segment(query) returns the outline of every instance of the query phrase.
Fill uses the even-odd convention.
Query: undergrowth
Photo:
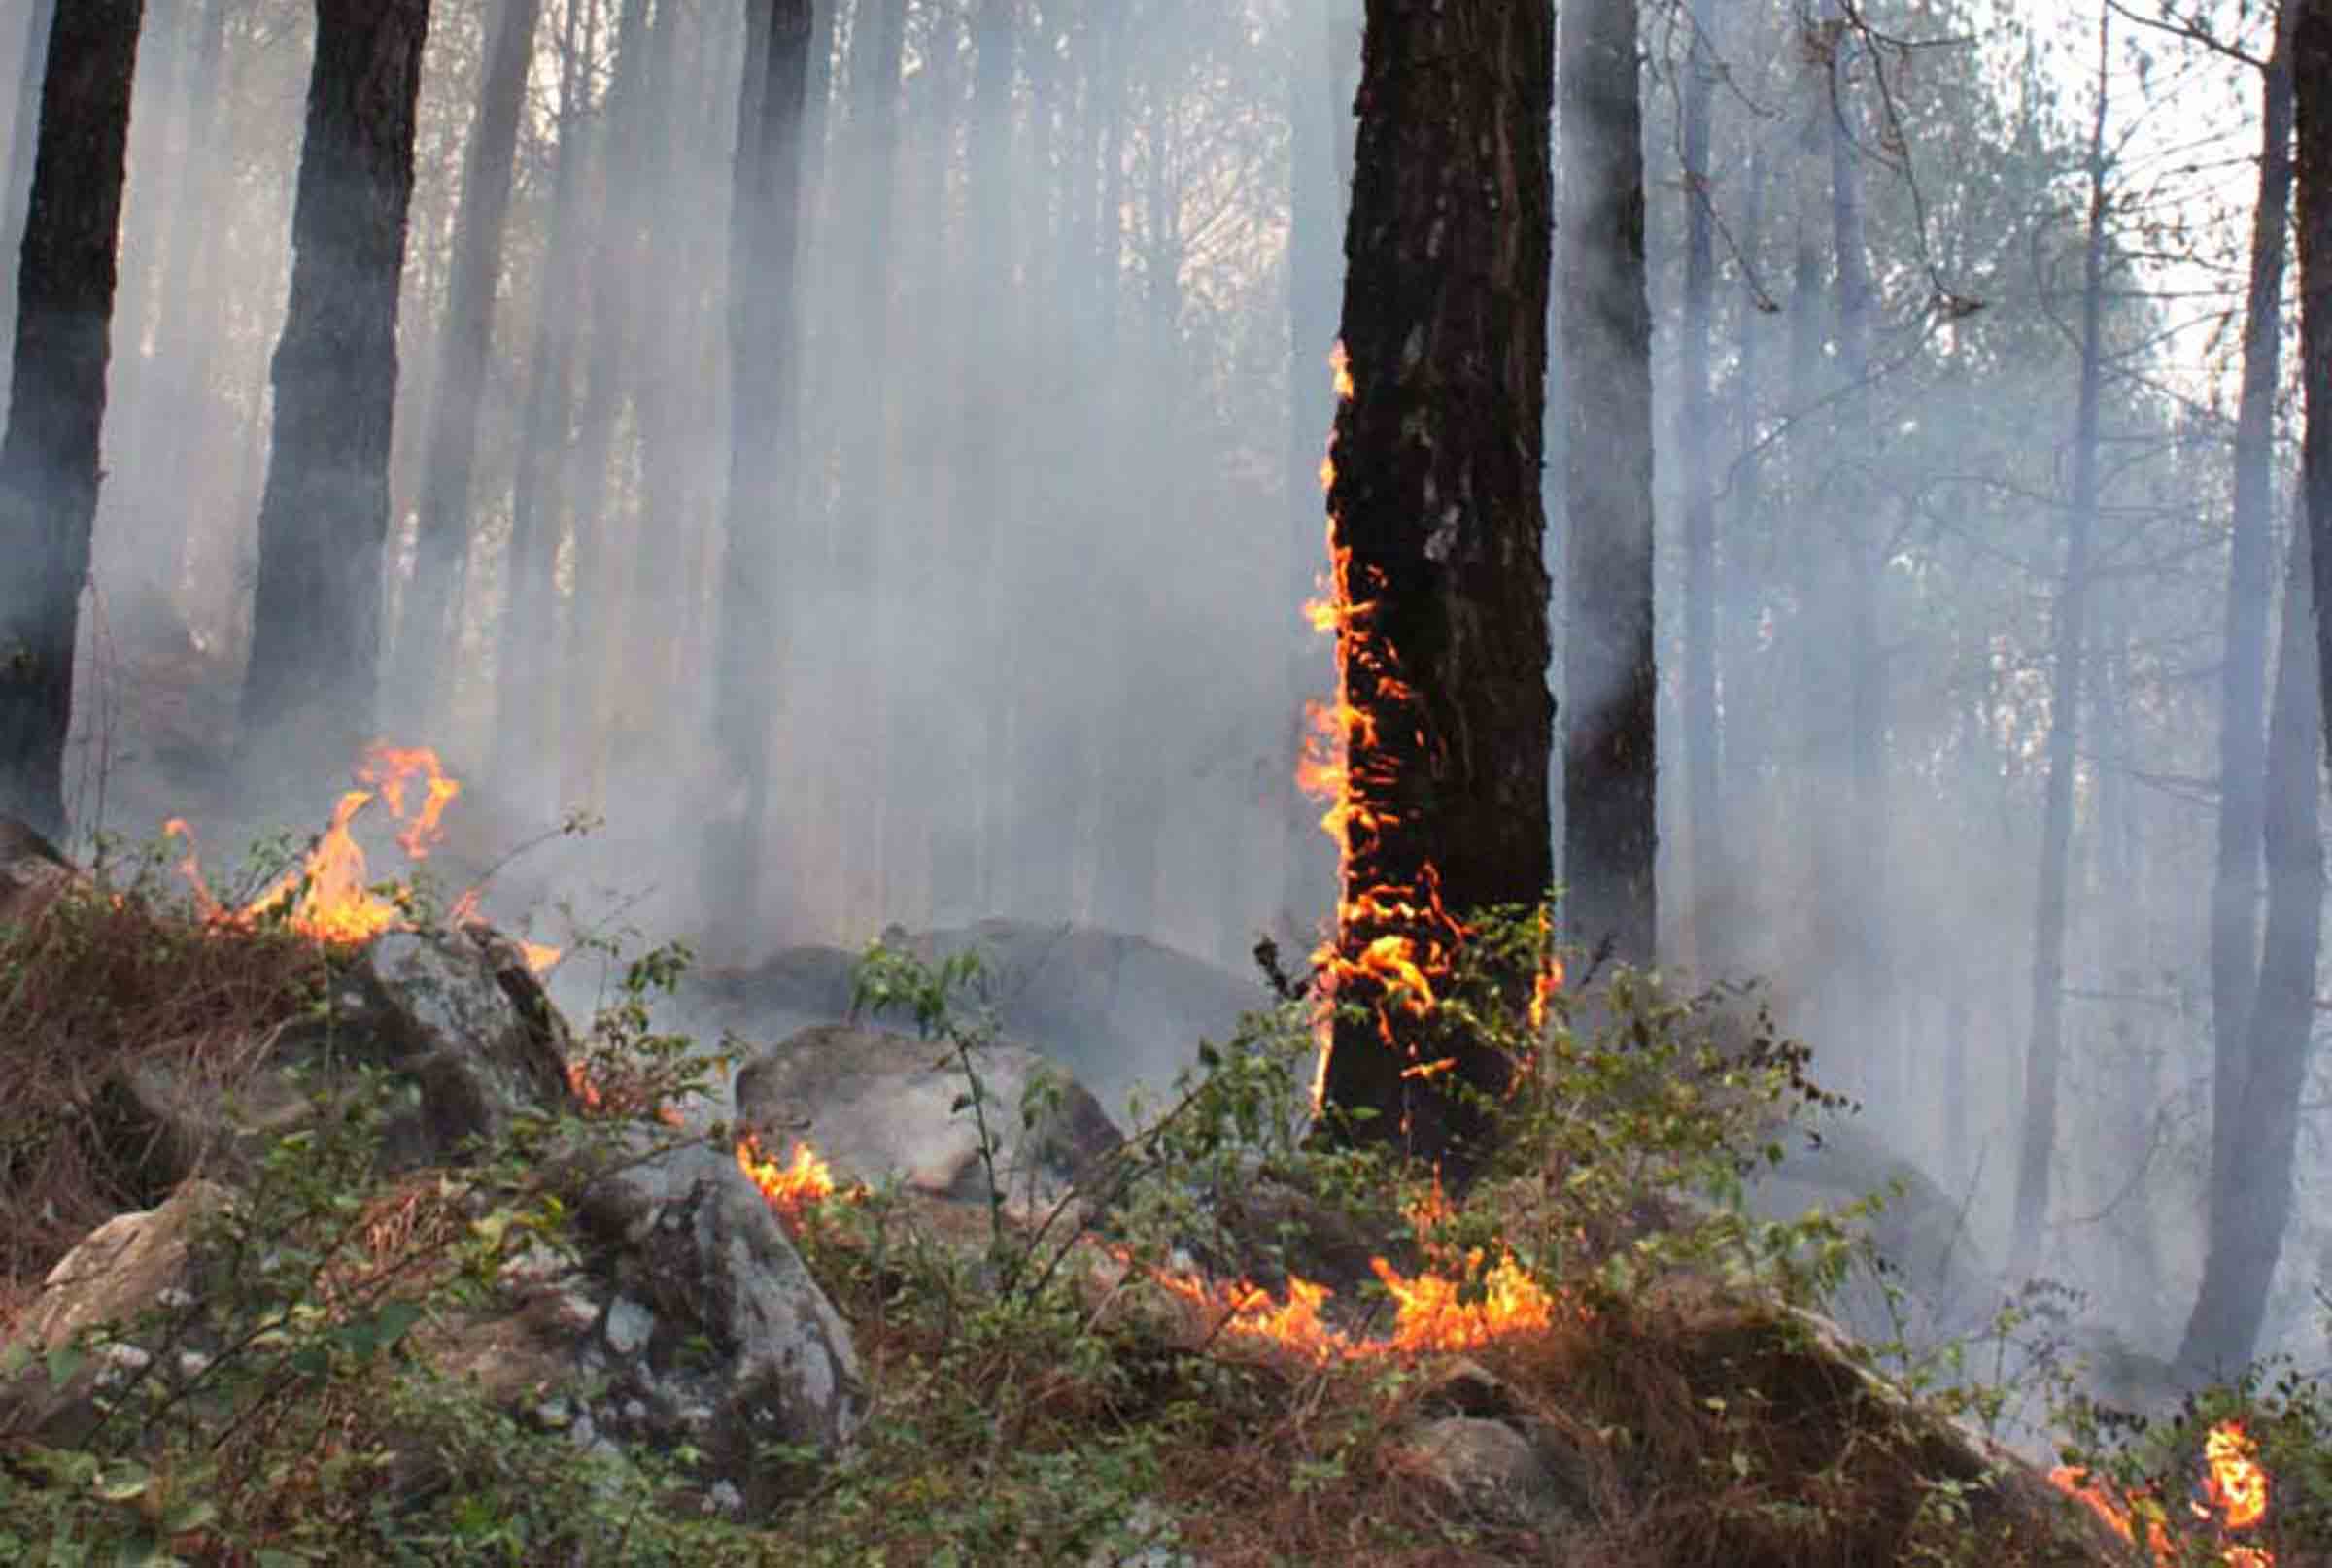
[[[1118,1148],[1054,1203],[1006,1202],[978,966],[870,950],[860,1001],[904,1014],[964,1086],[957,1108],[977,1129],[991,1201],[972,1211],[891,1185],[818,1202],[793,1224],[800,1251],[853,1333],[872,1408],[854,1442],[835,1454],[770,1446],[760,1462],[790,1484],[776,1508],[747,1520],[709,1508],[695,1453],[606,1455],[457,1376],[445,1352],[457,1326],[495,1310],[522,1259],[571,1253],[576,1174],[705,1135],[727,1152],[737,1132],[673,1113],[729,1066],[652,1025],[654,1000],[681,977],[682,948],[632,959],[575,1063],[580,1105],[546,1109],[454,1165],[389,1173],[379,1143],[402,1089],[384,1074],[338,1071],[313,1080],[314,1114],[271,1142],[195,1225],[193,1287],[121,1322],[6,1354],[17,1416],[44,1388],[87,1394],[83,1428],[29,1430],[0,1404],[0,1559],[30,1562],[361,1563],[1672,1563],[1784,1564],[2100,1562],[2095,1531],[2005,1458],[1947,1429],[1959,1407],[1886,1382],[1809,1312],[1859,1259],[1860,1210],[1755,1219],[1745,1195],[1802,1119],[1837,1108],[1748,998],[1671,996],[1654,976],[1619,973],[1597,990],[1595,1026],[1527,1018],[1508,965],[1536,961],[1544,925],[1530,910],[1479,920],[1476,968],[1452,977],[1441,1022],[1515,1058],[1498,1154],[1459,1199],[1378,1151],[1310,1136],[1311,999],[1290,994],[1212,1044]],[[85,889],[0,938],[0,1259],[19,1298],[67,1244],[120,1207],[160,1197],[98,1167],[105,1080],[150,1051],[233,1074],[285,1026],[331,1007],[330,957],[284,931],[200,931],[147,886]],[[1452,1351],[1382,1352],[1399,1309],[1388,1282],[1436,1274],[1476,1306],[1500,1263],[1550,1305],[1540,1325]],[[1531,1499],[1454,1485],[1423,1434],[1453,1419],[1493,1423],[1525,1440],[1543,1482]],[[2260,1443],[2307,1498],[2322,1494],[2316,1407],[2291,1387],[2246,1390]],[[1320,1337],[1292,1342],[1256,1333],[1239,1308],[1299,1289],[1318,1285]],[[1038,1127],[1066,1087],[1039,1076],[1020,1121]],[[2126,1457],[2170,1465],[2178,1438]]]

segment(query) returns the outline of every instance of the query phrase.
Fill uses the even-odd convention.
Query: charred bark
[[[383,554],[389,520],[389,468],[397,370],[396,324],[413,174],[415,112],[428,17],[428,0],[317,0],[315,49],[293,221],[294,256],[285,327],[272,362],[274,438],[258,515],[258,557],[251,654],[242,694],[237,749],[238,772],[250,788],[290,789],[300,809],[323,798],[372,732],[381,641]]]
[[[2080,334],[2081,355],[2072,457],[2065,564],[2054,611],[2047,772],[2031,981],[2032,1028],[2025,1066],[2021,1135],[2009,1273],[2028,1275],[2039,1260],[2049,1202],[2056,1145],[2076,738],[2081,700],[2092,538],[2097,519],[2107,183],[2108,52],[2110,13],[2101,11],[2096,100],[2088,158],[2088,196]]]
[[[764,51],[758,73],[748,64],[737,153],[732,269],[737,329],[731,490],[714,657],[713,733],[727,793],[707,813],[703,904],[713,929],[750,930],[759,908],[762,830],[769,798],[768,737],[763,698],[768,668],[784,661],[770,645],[779,579],[781,527],[787,515],[795,433],[795,287],[805,116],[811,32],[810,0],[765,0],[766,19],[756,18],[748,39]]]
[[[1353,386],[1334,422],[1330,546],[1343,614],[1338,656],[1346,702],[1343,903],[1329,976],[1340,1006],[1322,1089],[1335,1136],[1389,1143],[1461,1183],[1489,1146],[1492,1104],[1508,1083],[1507,1060],[1476,1040],[1416,1019],[1417,995],[1371,962],[1389,951],[1412,956],[1429,979],[1444,971],[1458,937],[1449,913],[1541,901],[1551,876],[1548,773],[1554,708],[1544,677],[1549,654],[1541,490],[1551,197],[1552,10],[1501,0],[1369,0],[1341,332]]]
[[[483,393],[494,334],[496,303],[519,130],[541,0],[499,0],[466,151],[463,193],[455,223],[452,261],[418,522],[414,574],[402,607],[388,700],[400,734],[432,733],[446,710],[447,645],[459,643],[458,609],[473,528],[470,504]]]
[[[2280,25],[2278,42],[2263,73],[2261,166],[2253,219],[2234,459],[2232,519],[2222,670],[2218,767],[2220,789],[2209,940],[2212,1038],[2212,1157],[2214,1170],[2238,1156],[2235,1145],[2255,1136],[2238,1115],[2246,1071],[2244,1055],[2259,960],[2259,894],[2266,798],[2264,772],[2275,405],[2281,373],[2281,311],[2290,210],[2292,81],[2288,40]]]
[[[133,78],[144,0],[86,0],[60,15],[47,36],[38,139],[24,230],[6,434],[0,441],[0,556],[10,566],[0,577],[0,807],[54,839],[64,836],[63,756],[71,715],[74,652],[100,478],[100,455]]]
[[[1654,658],[1650,324],[1645,278],[1645,202],[1634,0],[1578,0],[1563,11],[1560,61],[1561,137],[1564,150],[1562,348],[1569,387],[1595,392],[1567,398],[1566,485],[1568,528],[1563,683],[1567,705],[1563,783],[1565,923],[1572,943],[1644,965],[1657,955],[1656,676]]]

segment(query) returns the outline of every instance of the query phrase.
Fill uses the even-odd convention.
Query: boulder
[[[384,1132],[384,1162],[391,1170],[458,1161],[469,1141],[500,1137],[517,1116],[553,1113],[573,1107],[566,1073],[570,1037],[515,945],[484,925],[449,932],[391,932],[334,963],[328,1012],[286,1028],[224,1074],[154,1054],[125,1066],[100,1093],[97,1118],[111,1165],[129,1174],[132,1190],[159,1195],[199,1170],[240,1168],[312,1114],[315,1080],[347,1066],[385,1069],[407,1078],[410,1093]]]
[[[781,1159],[794,1142],[806,1142],[840,1178],[874,1185],[894,1176],[910,1189],[968,1202],[985,1202],[987,1176],[979,1154],[979,1122],[969,1103],[967,1079],[951,1046],[881,1030],[822,1024],[762,1050],[737,1076],[737,1128],[756,1134],[766,1151]],[[996,1176],[1007,1199],[1029,1205],[1048,1204],[1124,1141],[1092,1095],[1037,1052],[1017,1043],[999,1043],[977,1048],[973,1057],[982,1087],[982,1111],[995,1145]],[[1042,1074],[1053,1076],[1060,1090],[1057,1104],[1032,1126],[1022,1120],[1023,1097]]]
[[[1269,1004],[1261,983],[1142,937],[1075,925],[1047,925],[999,918],[961,928],[920,934],[885,933],[886,943],[934,962],[966,950],[978,954],[987,976],[986,997],[1002,1036],[1024,1043],[1070,1072],[1121,1125],[1128,1096],[1137,1086],[1161,1099],[1179,1071],[1193,1065],[1199,1040],[1226,1040],[1244,1013]],[[708,1039],[727,1029],[754,1041],[781,1039],[808,1025],[851,1021],[851,980],[859,955],[839,948],[800,947],[781,950],[751,969],[709,971],[689,980],[681,1000],[686,1025]]]

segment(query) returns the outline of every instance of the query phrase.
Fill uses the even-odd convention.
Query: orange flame
[[[2258,1525],[2266,1516],[2269,1491],[2268,1476],[2256,1460],[2256,1447],[2239,1420],[2225,1420],[2214,1425],[2206,1436],[2201,1485],[2205,1501],[2189,1505],[2195,1518],[2223,1532],[2246,1531]],[[2052,1483],[2089,1508],[2123,1539],[2135,1545],[2136,1493],[2116,1502],[2077,1467],[2057,1467],[2048,1474]],[[2147,1510],[2147,1547],[2161,1568],[2173,1568],[2181,1558],[2155,1510]],[[2274,1554],[2265,1549],[2239,1544],[2222,1544],[2219,1560],[2229,1568],[2273,1568]]]
[[[748,1132],[734,1147],[740,1168],[762,1192],[771,1206],[789,1226],[798,1226],[806,1209],[838,1190],[830,1167],[806,1143],[795,1142],[790,1162],[782,1162],[765,1153],[757,1135]]]
[[[400,748],[377,741],[360,760],[354,776],[362,787],[342,794],[326,828],[293,869],[288,870],[240,909],[226,909],[211,891],[202,873],[193,831],[182,817],[164,823],[163,835],[185,840],[186,854],[177,867],[191,888],[197,910],[209,924],[246,929],[280,913],[288,927],[326,944],[356,945],[410,923],[401,905],[368,887],[366,855],[351,832],[356,817],[377,798],[385,801],[394,819],[405,825],[394,840],[412,862],[424,860],[442,835],[442,815],[463,786],[445,773],[437,754],[429,747]],[[521,941],[520,949],[531,969],[540,974],[561,960],[560,948]],[[448,916],[451,924],[462,927],[478,921],[479,889],[473,887],[457,900]],[[418,810],[407,817],[407,785],[417,779],[424,783]]]

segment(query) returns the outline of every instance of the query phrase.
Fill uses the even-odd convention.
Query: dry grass
[[[132,1069],[156,1061],[208,1085],[229,1087],[266,1051],[277,1030],[307,1008],[324,977],[323,960],[314,944],[287,934],[209,931],[147,894],[78,886],[24,924],[0,925],[0,1280],[36,1280],[89,1229],[115,1214],[158,1201],[140,1150],[120,1148],[107,1123],[109,1095]]]

